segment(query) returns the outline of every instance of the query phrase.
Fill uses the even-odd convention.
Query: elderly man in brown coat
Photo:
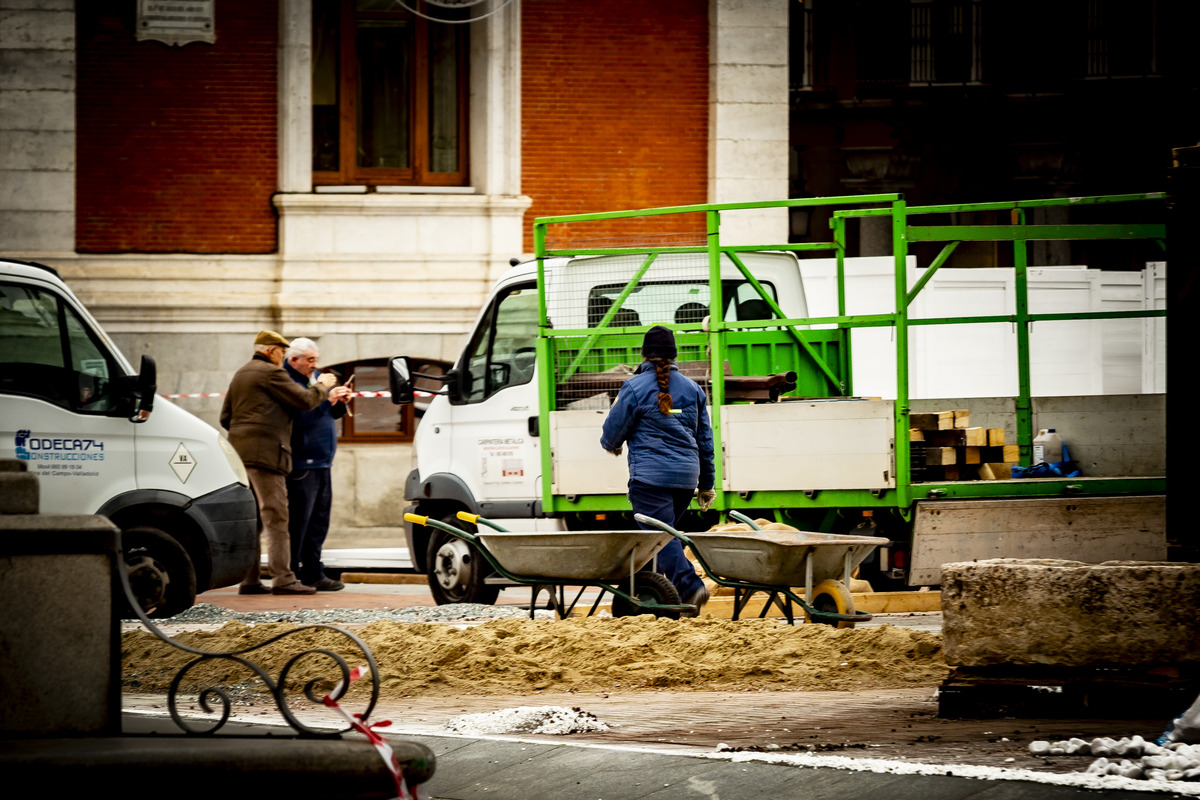
[[[290,343],[281,334],[267,330],[259,333],[254,342],[256,352],[251,360],[236,372],[228,389],[220,417],[220,424],[229,431],[229,441],[243,461],[258,502],[262,530],[266,532],[268,544],[268,564],[274,582],[270,591],[260,582],[257,558],[239,587],[240,594],[312,594],[316,590],[300,582],[290,568],[290,546],[286,476],[292,469],[290,444],[293,411],[314,409],[324,401],[336,378],[328,374],[321,375],[314,386],[304,387],[292,379],[282,367],[285,353]]]

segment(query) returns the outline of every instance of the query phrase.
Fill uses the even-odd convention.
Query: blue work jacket
[[[312,469],[326,469],[331,468],[337,445],[337,428],[336,421],[345,415],[347,408],[345,403],[332,404],[327,399],[314,409],[294,412],[291,444],[292,450],[292,470],[297,473]],[[309,379],[285,361],[284,366],[294,381],[304,386],[309,386]]]
[[[654,365],[645,360],[635,373],[623,384],[603,426],[601,445],[606,451],[613,451],[627,442],[629,472],[631,480],[658,487],[709,490],[714,484],[713,439],[704,390],[695,382],[679,373],[676,365],[671,365],[668,386],[673,402],[673,413],[663,414],[658,407],[658,387]]]

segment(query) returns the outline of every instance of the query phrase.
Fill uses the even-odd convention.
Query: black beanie
[[[663,326],[657,325],[647,331],[644,338],[641,352],[643,357],[652,358],[656,357],[670,359],[675,359],[677,352],[673,331]]]

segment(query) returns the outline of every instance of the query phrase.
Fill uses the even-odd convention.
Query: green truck
[[[516,265],[495,284],[461,356],[445,375],[416,375],[403,355],[392,359],[393,402],[411,402],[414,380],[434,394],[417,430],[414,468],[405,483],[406,511],[466,527],[456,512],[478,514],[518,531],[634,528],[625,494],[626,465],[599,448],[600,425],[621,383],[637,367],[642,336],[655,323],[675,329],[680,368],[708,391],[716,451],[716,501],[709,512],[695,511],[685,528],[705,530],[733,510],[815,531],[864,533],[889,539],[860,569],[877,590],[938,584],[942,563],[996,557],[1165,560],[1165,402],[1157,393],[1037,397],[1033,392],[1042,341],[1030,332],[1070,324],[1161,325],[1167,311],[1152,301],[1131,309],[1042,309],[1030,302],[1030,245],[1044,241],[1108,242],[1165,252],[1161,194],[910,207],[899,194],[691,206],[536,219],[535,260]],[[913,340],[923,328],[955,341],[979,325],[1004,330],[1015,389],[1006,396],[952,395],[912,400]],[[912,314],[931,283],[962,243],[990,242],[1012,276],[996,314]],[[415,568],[426,572],[438,602],[492,602],[503,583],[462,539],[408,522],[405,534]],[[830,219],[830,241],[749,246],[722,241],[721,216],[773,208],[820,211]],[[849,230],[868,219],[891,230],[887,311],[854,314],[853,259],[845,258]],[[892,348],[887,396],[855,394],[855,348],[871,330]],[[1009,477],[1010,467],[1031,467],[1038,430],[1056,428],[1083,469],[1036,477]],[[822,259],[837,299],[829,313],[810,313],[812,259]],[[963,408],[970,410],[970,422],[941,413]],[[945,469],[951,452],[968,463]],[[1056,224],[1030,224],[1031,215]]]

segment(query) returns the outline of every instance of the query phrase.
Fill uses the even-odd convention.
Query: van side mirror
[[[133,392],[135,402],[133,414],[129,417],[131,422],[139,423],[147,420],[153,409],[156,393],[156,363],[151,356],[143,355],[140,364],[139,373],[136,379]]]
[[[403,356],[396,356],[389,359],[388,378],[392,404],[409,404],[413,402],[414,398],[412,372],[409,359]]]

